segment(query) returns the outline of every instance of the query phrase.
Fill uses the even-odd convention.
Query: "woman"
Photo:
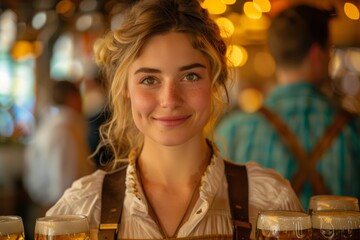
[[[223,98],[228,78],[225,55],[226,47],[219,33],[219,29],[196,0],[148,0],[136,2],[126,13],[124,21],[119,29],[109,33],[97,51],[98,62],[103,68],[110,83],[110,93],[112,113],[112,120],[103,127],[103,143],[111,147],[116,161],[127,157],[129,162],[126,175],[126,191],[118,238],[123,239],[149,239],[203,237],[200,239],[231,239],[232,227],[223,160],[210,140],[213,128],[225,105]],[[302,210],[296,196],[287,182],[273,171],[264,169],[250,162],[247,166],[249,185],[249,201],[250,221],[253,225],[252,238],[254,238],[254,231],[257,212],[262,209],[281,209]],[[62,214],[84,214],[89,217],[91,228],[98,229],[100,220],[102,184],[105,172],[100,170],[95,173],[74,183],[54,207],[48,211],[47,215]]]

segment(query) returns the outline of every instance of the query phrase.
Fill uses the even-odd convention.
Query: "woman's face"
[[[194,49],[191,44],[190,39],[186,34],[182,33],[171,32],[161,35],[157,35],[149,39],[139,57],[130,65],[128,83],[128,95],[131,101],[132,115],[137,128],[144,134],[145,141],[150,140],[166,146],[171,146],[184,143],[196,137],[202,137],[203,128],[208,121],[210,114],[211,82],[209,74],[209,62],[200,51]]]

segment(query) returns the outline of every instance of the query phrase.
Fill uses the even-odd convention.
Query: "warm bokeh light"
[[[219,27],[220,29],[220,33],[223,38],[227,38],[232,36],[234,32],[235,27],[234,26],[233,22],[229,19],[224,17],[219,17],[221,18],[217,18],[215,21]]]
[[[245,46],[255,44],[253,43],[261,44],[261,45],[265,43],[267,35],[267,30],[269,26],[270,22],[270,19],[265,15],[264,15],[259,19],[251,19],[244,15],[241,15],[237,24],[234,24],[236,27],[234,35],[239,42],[237,44],[243,45]]]
[[[270,53],[266,52],[257,52],[254,58],[254,68],[256,72],[256,73],[263,77],[270,77],[275,73],[275,69],[276,65],[274,60]]]
[[[222,0],[220,1],[227,5],[232,5],[236,3],[236,0]]]
[[[17,60],[23,59],[28,57],[33,56],[34,52],[33,45],[31,42],[25,41],[17,41],[14,45],[12,49],[12,57]]]
[[[71,14],[75,9],[74,3],[72,1],[68,0],[61,0],[61,1],[57,3],[56,8],[56,12],[63,15]]]
[[[358,20],[359,18],[359,10],[357,6],[352,3],[348,2],[347,1],[344,5],[344,12],[347,17],[353,20]]]
[[[241,34],[243,31],[243,29],[241,25],[241,17],[242,15],[238,13],[232,12],[228,14],[227,15],[226,17],[233,23],[234,27],[234,36],[237,35]]]
[[[238,100],[239,107],[244,111],[247,112],[254,112],[258,110],[262,105],[264,100],[264,96],[263,95],[258,89],[254,88],[246,88],[239,93]]]
[[[245,2],[243,8],[244,12],[246,16],[252,19],[257,19],[261,18],[262,14],[262,12],[260,8],[256,3],[252,2]]]
[[[261,11],[265,13],[266,12],[270,12],[271,8],[271,4],[269,0],[253,0],[254,4],[258,4],[257,5],[261,10]]]
[[[201,4],[203,8],[207,9],[210,14],[218,15],[223,13],[225,12],[227,8],[226,3],[225,5],[222,1],[216,0],[206,0]]]
[[[248,54],[245,48],[235,45],[230,45],[227,50],[228,64],[232,67],[240,67],[244,65],[247,61],[248,59]]]
[[[248,29],[254,31],[260,31],[267,30],[270,24],[270,20],[264,14],[261,18],[257,19],[252,19],[245,16],[241,16],[240,19],[243,28]]]

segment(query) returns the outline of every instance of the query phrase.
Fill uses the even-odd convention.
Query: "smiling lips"
[[[155,117],[154,120],[158,122],[162,125],[168,127],[173,127],[178,126],[182,124],[190,118],[190,115],[183,115],[185,116],[180,116],[162,117]]]

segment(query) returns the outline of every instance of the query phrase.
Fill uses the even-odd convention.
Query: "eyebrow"
[[[157,69],[144,67],[143,68],[139,68],[139,69],[135,71],[135,74],[142,73],[161,73],[161,71]],[[194,64],[187,65],[182,67],[178,70],[183,71],[189,70],[195,68],[205,68],[206,70],[206,66],[202,64],[198,63],[194,63]]]

